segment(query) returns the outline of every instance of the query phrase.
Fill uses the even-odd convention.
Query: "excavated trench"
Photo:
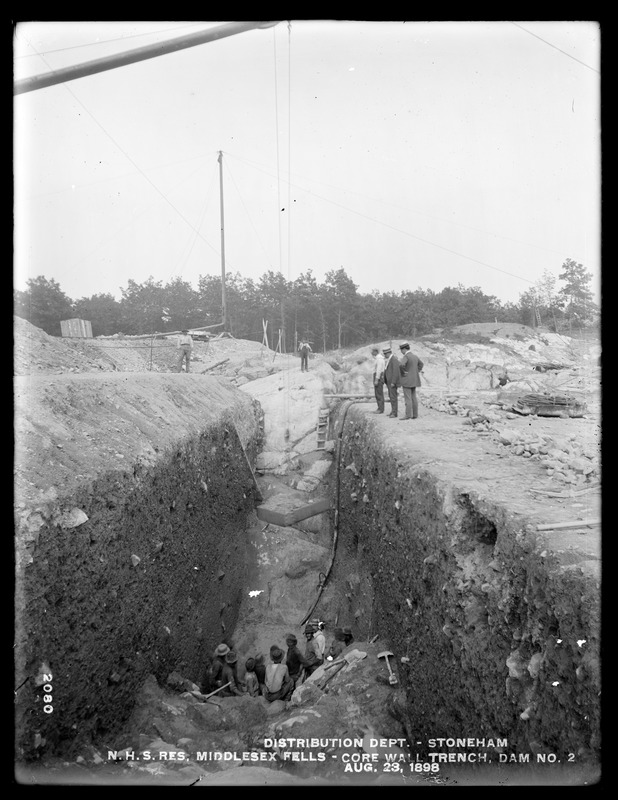
[[[375,638],[395,654],[399,682],[398,713],[408,738],[423,758],[431,748],[450,752],[445,740],[473,740],[508,754],[553,754],[562,761],[599,758],[599,642],[598,574],[587,571],[589,564],[565,565],[541,555],[533,534],[505,507],[457,487],[426,466],[426,454],[393,449],[359,407],[345,406],[332,416],[332,435],[338,443],[330,475],[332,563],[325,564],[315,611],[331,630],[344,619],[353,625],[357,643]],[[261,445],[258,423],[243,446],[233,425],[222,421],[186,438],[154,466],[104,474],[72,495],[70,504],[88,519],[83,525],[69,514],[44,520],[17,573],[17,758],[30,761],[52,753],[71,758],[85,743],[111,739],[123,729],[141,685],[150,674],[162,683],[173,670],[198,684],[216,643],[234,634],[243,600],[259,572],[254,549],[246,547],[247,522],[261,498],[251,468]],[[589,646],[581,652],[582,630]],[[305,585],[316,588],[313,572]]]

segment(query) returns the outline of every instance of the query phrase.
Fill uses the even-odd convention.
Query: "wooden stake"
[[[204,373],[213,369],[229,361],[231,359],[227,358],[214,364],[210,366],[203,370],[201,374],[205,374]]]

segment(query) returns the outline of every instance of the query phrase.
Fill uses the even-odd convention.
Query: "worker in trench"
[[[249,695],[253,697],[258,697],[261,693],[260,685],[255,669],[255,659],[251,657],[245,661],[245,674],[244,681],[246,690]]]
[[[215,650],[213,656],[212,661],[208,667],[202,684],[203,691],[208,692],[218,689],[223,685],[222,674],[226,656],[230,651],[230,647],[224,643],[220,643]]]
[[[287,651],[286,656],[286,663],[290,676],[293,681],[295,687],[302,683],[305,675],[305,667],[309,666],[309,662],[305,659],[297,645],[297,637],[289,632],[286,636]]]
[[[283,662],[283,652],[278,646],[274,645],[270,650],[271,663],[266,666],[265,687],[264,685],[263,696],[268,702],[273,702],[276,700],[281,700],[285,701],[289,700],[294,689],[294,683],[289,674],[287,664]]]
[[[336,660],[341,654],[354,640],[354,638],[350,627],[337,627],[334,631],[334,638],[328,650],[327,660]]]
[[[223,697],[239,695],[243,695],[243,688],[239,680],[237,672],[237,656],[235,652],[231,650],[225,655],[225,661],[222,668],[221,675],[222,689],[218,694]]]
[[[309,676],[323,664],[324,658],[320,653],[319,642],[315,639],[315,635],[317,628],[312,623],[308,623],[303,631],[306,639],[305,656],[307,663],[305,667],[305,673],[307,677]]]

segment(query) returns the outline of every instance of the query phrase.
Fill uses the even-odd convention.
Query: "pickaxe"
[[[323,675],[317,683],[318,687],[324,689],[325,685],[340,671],[345,667],[365,658],[368,653],[355,649],[343,655],[343,657],[327,665],[324,669]],[[332,668],[334,670],[328,674],[326,672]]]
[[[389,660],[389,657],[393,657],[393,653],[389,651],[383,651],[378,654],[378,659],[385,658],[389,673],[389,684],[394,685],[398,683],[398,680],[391,668]]]

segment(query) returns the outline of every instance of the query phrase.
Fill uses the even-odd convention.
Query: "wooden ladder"
[[[318,420],[316,428],[317,436],[317,450],[323,450],[324,448],[328,432],[329,422],[329,409],[320,409],[319,411]]]

